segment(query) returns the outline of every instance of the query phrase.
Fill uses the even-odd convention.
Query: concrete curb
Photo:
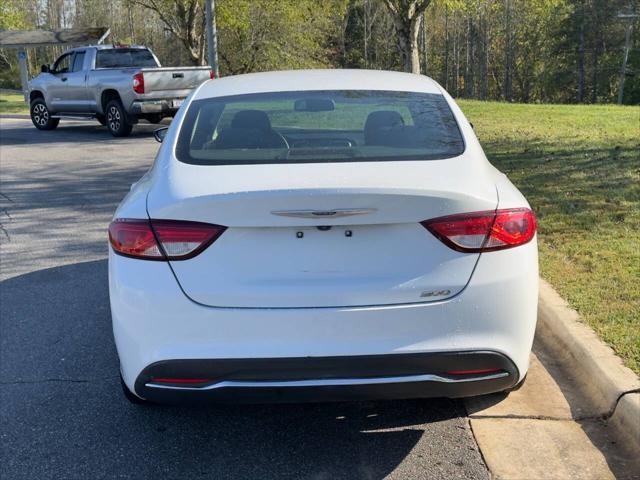
[[[592,329],[582,323],[577,312],[569,307],[565,300],[545,281],[541,279],[538,312],[539,327],[537,331],[539,340],[561,361],[565,369],[576,381],[585,396],[599,414],[615,429],[617,434],[633,449],[640,450],[640,378],[622,363],[612,350],[600,340]]]

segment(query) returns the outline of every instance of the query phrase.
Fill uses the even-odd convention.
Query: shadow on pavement
[[[161,124],[150,124],[143,122],[135,125],[130,137],[116,138],[111,135],[105,126],[100,125],[97,121],[88,120],[79,122],[66,123],[63,119],[56,130],[44,131],[38,130],[30,124],[30,120],[26,120],[31,128],[25,129],[26,122],[22,122],[16,126],[10,121],[3,121],[0,130],[0,143],[4,146],[48,144],[53,145],[61,143],[78,142],[121,143],[137,139],[146,138],[155,142],[153,138],[153,130],[169,124],[167,119]]]
[[[465,415],[459,402],[447,400],[284,405],[214,406],[205,408],[167,407],[141,407],[128,404],[120,392],[117,355],[112,337],[108,296],[106,259],[45,269],[0,282],[0,328],[2,332],[0,359],[0,391],[3,451],[2,478],[74,478],[131,476],[137,478],[190,478],[201,477],[228,478],[381,478],[393,471],[408,455],[427,431],[431,439],[420,456],[418,476],[434,475],[442,479],[451,476],[473,478],[486,471],[479,460],[469,461],[471,439],[462,421],[453,419]],[[450,438],[452,429],[459,437]]]

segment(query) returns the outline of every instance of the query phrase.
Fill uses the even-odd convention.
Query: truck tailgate
[[[185,97],[195,88],[203,82],[210,79],[210,67],[178,67],[146,68],[140,70],[144,77],[144,98],[174,98]]]

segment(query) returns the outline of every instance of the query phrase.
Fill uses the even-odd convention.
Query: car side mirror
[[[157,142],[162,143],[168,132],[168,127],[161,127],[163,128],[156,129],[154,132],[154,138],[155,138]]]
[[[42,65],[41,66],[41,73],[50,73],[50,69],[49,65],[44,64]]]

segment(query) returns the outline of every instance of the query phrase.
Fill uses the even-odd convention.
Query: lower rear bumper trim
[[[239,402],[250,403],[414,398],[472,396],[502,391],[514,386],[520,377],[514,362],[501,353],[489,351],[451,352],[396,354],[362,356],[238,359],[169,360],[155,363],[145,368],[136,381],[136,393],[143,398],[160,403]],[[197,385],[153,381],[159,379],[208,379]],[[446,372],[487,369],[496,370],[489,373],[459,375]]]
[[[224,381],[199,387],[190,387],[160,384],[151,382],[145,385],[149,388],[154,388],[174,390],[180,390],[203,391],[224,388],[280,388],[303,387],[342,386],[367,385],[379,385],[400,383],[407,382],[425,382],[460,383],[493,380],[509,376],[508,372],[495,373],[477,378],[454,378],[428,374],[395,377],[328,379],[298,380],[286,381]]]

